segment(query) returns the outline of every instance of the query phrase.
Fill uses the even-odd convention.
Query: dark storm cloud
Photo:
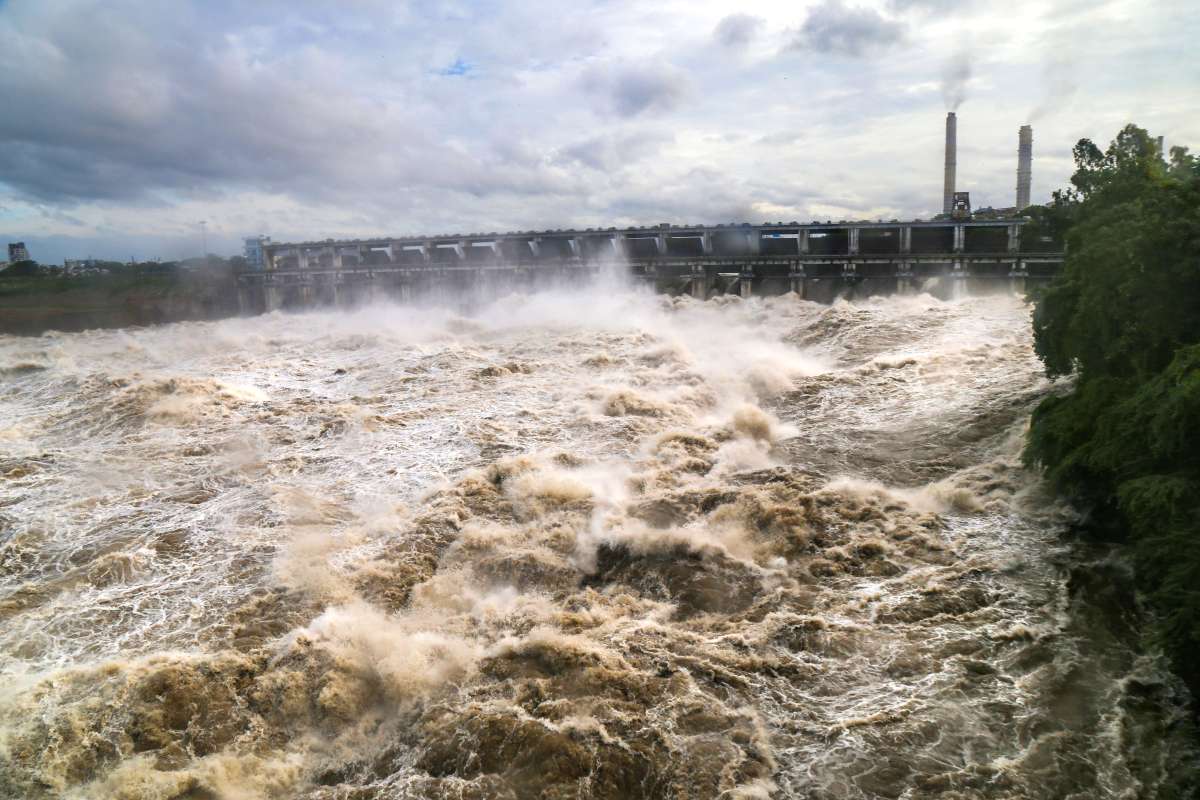
[[[63,255],[166,255],[198,252],[197,219],[208,219],[208,238],[237,248],[239,235],[260,232],[287,238],[639,224],[670,219],[697,221],[862,214],[922,214],[940,205],[942,123],[936,83],[942,65],[971,31],[982,30],[1010,50],[1005,64],[977,61],[971,141],[996,156],[962,166],[980,192],[990,182],[1010,194],[1012,116],[1049,97],[1051,108],[1071,91],[1071,81],[1057,78],[1037,91],[1038,52],[1060,53],[1068,32],[1076,74],[1119,75],[1126,84],[1080,83],[1088,120],[1050,114],[1039,128],[1040,141],[1053,142],[1104,128],[1116,101],[1185,110],[1196,90],[1162,51],[1185,52],[1196,36],[1182,0],[1172,0],[1174,12],[1138,17],[1157,34],[1120,38],[1080,0],[1053,0],[1036,8],[1057,26],[1068,7],[1072,28],[1005,28],[1013,9],[971,1],[969,26],[919,25],[914,21],[939,0],[899,0],[859,9],[867,0],[827,1],[787,34],[807,56],[753,52],[776,42],[769,23],[756,24],[731,7],[725,21],[693,3],[663,9],[629,0],[584,4],[565,26],[547,25],[565,12],[557,0],[522,0],[516,3],[398,3],[393,0],[255,0],[53,0],[7,0],[0,11],[0,231],[15,241],[60,236]],[[1045,183],[1070,174],[1070,159],[1043,156],[1036,174]],[[914,43],[900,58],[848,64],[849,56],[875,56],[902,39]],[[1165,111],[1182,138],[1191,130],[1185,111]]]
[[[166,192],[175,197],[222,188],[250,187],[319,202],[353,193],[359,197],[390,193],[398,186],[430,185],[471,194],[543,192],[561,188],[559,177],[498,159],[487,147],[466,150],[450,146],[433,129],[463,90],[436,89],[441,102],[432,101],[433,89],[384,84],[395,103],[370,92],[355,63],[311,44],[315,36],[335,45],[342,34],[314,23],[265,31],[251,26],[231,30],[220,13],[173,4],[171,9],[125,3],[69,2],[54,8],[28,3],[0,19],[0,97],[13,113],[0,114],[0,182],[33,199],[65,203],[94,200],[147,201]],[[636,86],[625,105],[638,102]],[[470,121],[470,112],[458,111],[459,119]]]
[[[717,42],[727,47],[742,47],[747,45],[758,36],[764,26],[764,19],[743,13],[736,13],[724,17],[717,25],[714,30],[714,37]]]
[[[634,165],[642,160],[658,153],[672,140],[671,136],[653,132],[635,132],[624,134],[608,134],[592,137],[564,148],[560,156],[567,161],[574,161],[596,170],[611,172]]]
[[[682,71],[668,63],[646,63],[635,65],[611,65],[594,67],[584,75],[584,87],[603,98],[606,109],[622,117],[632,117],[648,112],[661,112],[670,111],[678,107],[690,91],[690,81]]]
[[[789,45],[790,49],[806,49],[824,53],[857,57],[866,55],[873,51],[883,50],[903,40],[905,36],[905,27],[902,22],[885,17],[875,10],[863,7],[851,7],[839,0],[827,0],[823,4],[812,8]]]

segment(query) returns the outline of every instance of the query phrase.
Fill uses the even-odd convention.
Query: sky
[[[209,252],[236,255],[244,235],[289,240],[656,224],[919,218],[941,211],[944,113],[958,112],[958,185],[977,207],[1013,205],[1018,126],[1034,126],[1033,200],[1043,202],[1070,177],[1072,144],[1084,136],[1106,145],[1123,125],[1133,121],[1173,144],[1200,147],[1200,20],[1192,0],[791,0],[609,2],[544,0],[414,2],[283,0],[0,0],[0,241],[22,240],[43,264],[75,257],[169,259]]]

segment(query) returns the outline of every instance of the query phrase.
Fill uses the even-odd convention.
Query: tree
[[[0,278],[34,277],[38,275],[40,271],[40,265],[35,260],[24,260],[14,262],[8,265],[4,270],[0,271]]]
[[[1048,480],[1090,512],[1092,534],[1130,540],[1137,565],[1138,580],[1163,620],[1159,630],[1164,645],[1189,683],[1200,688],[1200,168],[1185,148],[1173,147],[1169,163],[1146,131],[1131,124],[1120,132],[1105,152],[1085,138],[1074,147],[1076,170],[1052,221],[1066,225],[1067,256],[1063,270],[1038,301],[1034,314],[1035,347],[1050,376],[1074,376],[1072,393],[1044,401],[1034,413],[1026,453],[1027,460],[1045,467]]]

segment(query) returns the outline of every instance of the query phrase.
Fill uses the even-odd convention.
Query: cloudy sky
[[[262,232],[279,239],[692,222],[918,217],[940,210],[944,113],[958,102],[959,183],[977,206],[1013,204],[1017,128],[1028,121],[1035,126],[1034,200],[1043,200],[1071,174],[1070,147],[1083,135],[1106,143],[1125,122],[1135,121],[1175,144],[1200,146],[1200,21],[1193,0],[745,0],[735,3],[562,0],[409,2],[376,0],[0,0],[0,240],[25,239],[35,258],[51,264],[65,257],[172,258],[201,251],[200,220],[207,222],[209,250],[228,255],[240,250],[240,237]]]

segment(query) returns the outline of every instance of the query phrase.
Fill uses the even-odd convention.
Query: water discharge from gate
[[[673,299],[611,286],[505,297],[472,312],[392,306],[0,340],[0,524],[0,787],[6,796],[169,798],[501,797],[1120,798],[1164,793],[1194,760],[1180,718],[1180,689],[1141,643],[1121,559],[1063,543],[1072,515],[1018,462],[1030,409],[1050,391],[1030,347],[1028,306],[1012,296],[939,300],[923,293],[822,306],[792,297]]]

